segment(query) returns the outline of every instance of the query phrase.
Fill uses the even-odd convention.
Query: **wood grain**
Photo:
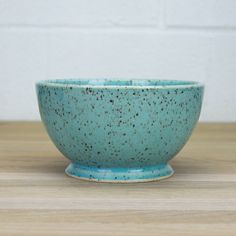
[[[63,173],[68,162],[57,150],[49,139],[41,123],[33,122],[0,122],[0,235],[129,235],[163,235],[167,236],[178,235],[228,235],[236,235],[236,124],[199,124],[189,142],[185,147],[171,163],[176,172],[174,176],[160,182],[156,182],[133,184],[107,184],[87,182],[68,177]]]

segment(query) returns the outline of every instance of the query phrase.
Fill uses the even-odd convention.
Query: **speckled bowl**
[[[190,136],[198,120],[201,108],[203,93],[203,85],[197,82],[181,81],[151,80],[76,80],[51,80],[39,82],[36,86],[41,117],[49,135],[56,146],[71,162],[66,169],[66,173],[71,176],[89,180],[107,182],[141,182],[164,179],[172,175],[174,171],[168,163],[182,148]]]

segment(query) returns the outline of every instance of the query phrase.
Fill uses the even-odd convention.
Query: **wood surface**
[[[82,181],[65,176],[64,170],[68,162],[57,150],[49,139],[41,123],[19,122],[0,122],[0,235],[108,235],[163,235],[167,236],[176,235],[184,236],[203,235],[211,236],[220,235],[236,235],[236,124],[199,124],[190,140],[184,148],[171,163],[175,171],[175,176],[159,182],[128,184],[106,184]]]

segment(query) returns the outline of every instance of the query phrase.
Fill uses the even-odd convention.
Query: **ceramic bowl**
[[[199,118],[204,90],[203,85],[197,82],[181,81],[153,80],[85,80],[76,79],[72,80],[54,80],[42,81],[36,84],[39,108],[42,120],[51,139],[64,156],[72,162],[66,169],[66,173],[71,176],[89,180],[107,182],[141,182],[157,180],[169,177],[173,174],[173,169],[168,163],[181,149],[189,138]]]

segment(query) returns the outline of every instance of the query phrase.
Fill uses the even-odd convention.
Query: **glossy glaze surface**
[[[50,137],[59,150],[74,163],[66,169],[69,175],[101,181],[143,181],[162,178],[174,174],[171,168],[166,172],[166,165],[182,148],[190,136],[194,127],[198,120],[201,108],[203,93],[203,87],[200,83],[182,81],[136,80],[121,81],[117,80],[52,80],[37,83],[37,90],[40,113]],[[158,171],[146,171],[156,167],[164,167]],[[86,175],[83,174],[86,168]]]

